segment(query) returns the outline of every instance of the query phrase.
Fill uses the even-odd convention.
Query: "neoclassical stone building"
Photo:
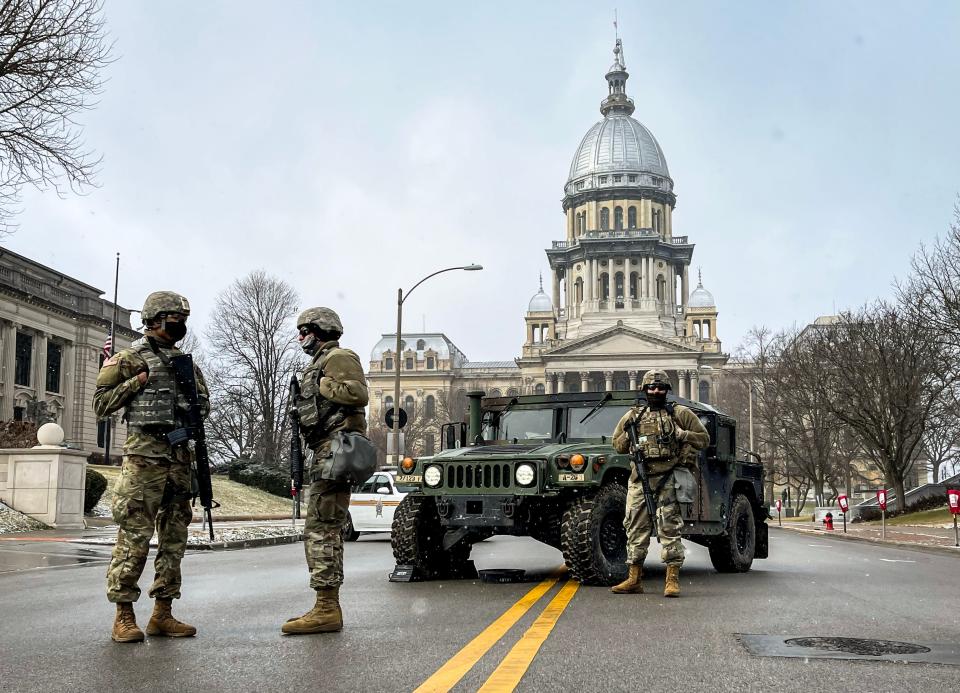
[[[666,368],[679,395],[709,403],[716,398],[720,373],[728,358],[722,351],[717,329],[718,308],[701,281],[690,291],[690,267],[695,246],[687,235],[674,235],[675,188],[663,151],[650,130],[632,117],[635,107],[626,90],[628,75],[619,38],[614,49],[614,62],[605,75],[608,91],[600,106],[602,118],[589,129],[574,152],[563,196],[564,236],[548,248],[551,294],[541,288],[531,299],[524,317],[525,337],[519,358],[486,367],[468,361],[444,334],[402,336],[406,347],[400,362],[404,404],[418,406],[441,387],[456,392],[478,387],[492,393],[556,393],[635,388],[644,371],[653,367]],[[371,416],[377,418],[392,394],[395,335],[384,335],[372,351],[370,364]]]
[[[102,298],[103,291],[6,249],[0,247],[0,420],[55,421],[63,427],[67,442],[88,451],[103,451],[103,430],[93,413],[91,404],[103,348],[113,313],[113,303]],[[140,334],[130,328],[130,309],[118,308],[117,350],[127,346]],[[121,425],[113,438],[123,444],[125,426]]]

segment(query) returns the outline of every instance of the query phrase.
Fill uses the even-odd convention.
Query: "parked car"
[[[372,475],[365,483],[353,488],[350,502],[348,518],[343,530],[344,541],[356,541],[361,533],[390,532],[396,508],[408,493],[418,487],[410,485],[396,483],[396,473],[392,470],[381,470]]]

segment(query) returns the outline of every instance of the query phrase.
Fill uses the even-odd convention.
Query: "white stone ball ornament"
[[[61,447],[65,436],[62,427],[55,423],[51,422],[43,425],[37,430],[37,439],[40,447]]]

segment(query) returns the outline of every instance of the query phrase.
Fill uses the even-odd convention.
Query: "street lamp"
[[[400,378],[401,348],[402,320],[402,307],[404,302],[417,287],[428,279],[442,273],[456,270],[473,271],[483,270],[482,266],[478,264],[470,264],[472,265],[451,267],[439,270],[428,275],[416,283],[404,294],[402,288],[398,288],[397,311],[397,327],[395,361],[394,408],[394,413],[392,429],[396,459],[398,466],[400,461]]]

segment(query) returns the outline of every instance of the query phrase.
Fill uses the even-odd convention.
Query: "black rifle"
[[[291,426],[290,453],[290,465],[291,487],[293,499],[293,519],[295,520],[300,517],[301,490],[303,485],[304,469],[304,459],[301,441],[299,415],[294,406],[300,394],[300,386],[297,378],[294,374],[291,378],[289,389],[289,399]]]
[[[645,505],[650,519],[652,535],[660,542],[657,530],[656,521],[656,506],[653,494],[650,488],[647,472],[645,466],[645,456],[638,442],[636,426],[635,422],[626,426],[631,445],[630,452],[637,471],[644,497]]]
[[[181,354],[166,358],[161,352],[157,352],[172,370],[179,390],[187,400],[189,407],[183,426],[167,434],[168,442],[174,447],[192,442],[195,460],[198,490],[194,497],[194,505],[198,497],[203,509],[204,521],[209,529],[210,540],[214,539],[212,508],[220,506],[213,499],[210,466],[203,422],[192,356],[188,354]]]

